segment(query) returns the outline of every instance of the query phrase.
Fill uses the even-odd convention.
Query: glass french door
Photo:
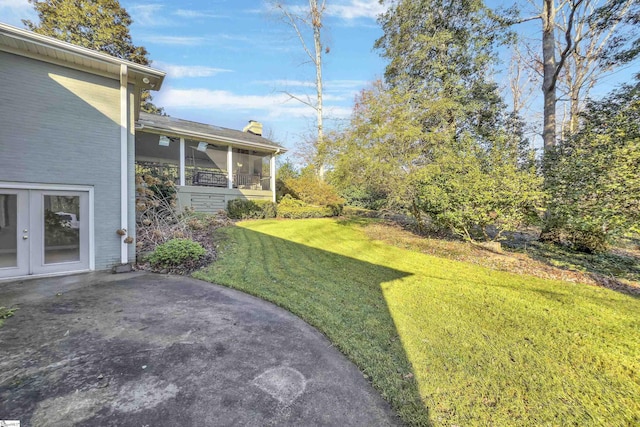
[[[40,274],[58,273],[85,270],[89,268],[89,199],[88,192],[73,191],[6,189],[0,188],[0,278],[4,278]]]

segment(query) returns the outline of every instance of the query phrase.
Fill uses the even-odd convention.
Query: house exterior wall
[[[120,226],[120,106],[119,81],[0,51],[0,181],[90,186],[94,187],[95,267],[98,271],[119,264],[121,239],[115,232]],[[134,163],[133,136],[131,132],[129,152],[129,173],[133,174]],[[130,181],[131,201],[133,198],[133,180]]]
[[[180,210],[187,208],[191,208],[198,212],[214,214],[220,210],[226,210],[228,201],[235,199],[258,200],[272,200],[272,191],[248,190],[228,189],[208,187],[186,186],[177,188],[178,201]]]

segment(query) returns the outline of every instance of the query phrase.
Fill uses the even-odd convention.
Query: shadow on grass
[[[585,273],[601,286],[636,297],[640,297],[640,288],[623,282],[618,279],[624,279],[635,282],[640,282],[640,257],[627,253],[610,251],[605,253],[591,254],[576,252],[564,247],[550,243],[534,242],[526,249],[526,254],[532,258],[557,268]]]
[[[429,410],[421,400],[415,373],[404,349],[394,320],[388,308],[382,288],[388,283],[403,279],[411,274],[243,228],[233,227],[221,231],[223,240],[229,245],[222,257],[209,268],[193,275],[198,278],[234,288],[267,300],[292,312],[325,334],[339,350],[358,366],[364,375],[405,422],[415,425],[431,425]]]
[[[636,297],[640,297],[640,237],[628,237],[619,241],[617,247],[605,253],[595,254],[589,254],[574,251],[567,247],[538,241],[539,230],[529,229],[512,233],[504,233],[505,240],[501,241],[505,256],[515,253],[522,253],[535,261],[560,270],[574,272],[584,276],[584,280],[615,291]],[[465,244],[462,240],[448,233],[420,233],[409,223],[352,217],[340,219],[338,223],[347,226],[356,225],[364,228],[376,221],[388,224],[392,227],[398,227],[419,239],[436,239],[441,242],[452,242],[451,246],[439,246],[435,252],[424,252],[440,257],[455,259],[458,254],[460,246],[454,246]],[[424,248],[414,246],[415,250],[423,252]],[[469,258],[474,256],[472,252],[465,252]],[[474,247],[479,249],[490,250],[479,246]],[[630,284],[620,279],[637,283]],[[530,264],[535,268],[535,263]]]

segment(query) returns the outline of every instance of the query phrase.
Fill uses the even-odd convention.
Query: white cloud
[[[162,16],[162,9],[165,7],[161,4],[155,4],[144,4],[129,6],[127,10],[130,14],[135,24],[137,24],[141,26],[150,27],[165,25],[169,24],[169,22],[166,18]]]
[[[23,27],[21,20],[26,19],[34,21],[37,21],[37,16],[32,4],[29,4],[27,0],[0,0],[0,13],[1,21],[10,25],[19,27]]]
[[[326,90],[353,89],[357,89],[366,86],[369,82],[362,80],[327,80],[323,82],[323,88]],[[304,80],[293,80],[279,79],[277,80],[267,80],[257,81],[254,83],[273,86],[284,87],[302,87],[315,88],[315,82],[311,80],[306,81]]]
[[[162,62],[154,61],[152,66],[167,72],[167,75],[171,78],[194,78],[211,77],[217,74],[227,72],[232,72],[232,70],[205,66],[187,66],[171,64]]]
[[[266,95],[244,95],[222,90],[196,89],[177,89],[168,87],[164,89],[154,97],[159,105],[169,109],[174,108],[184,108],[206,110],[229,111],[266,111],[269,118],[288,117],[311,117],[315,114],[312,109],[282,93],[274,93]],[[352,110],[346,107],[326,105],[327,115],[333,117],[348,117]],[[305,100],[307,95],[295,94]],[[329,97],[329,100],[336,100]]]
[[[315,87],[315,83],[311,81],[292,80],[280,79],[275,80],[260,80],[253,83],[266,85],[276,87]]]
[[[328,80],[326,83],[326,87],[329,89],[358,89],[366,86],[369,82],[362,80]]]
[[[191,45],[199,45],[205,42],[205,37],[174,36],[148,35],[143,35],[138,37],[142,42],[170,45],[180,45],[184,46]]]
[[[344,4],[332,4],[327,7],[326,13],[328,16],[332,16],[347,20],[353,20],[361,18],[373,19],[377,19],[378,15],[385,12],[387,8],[386,6],[380,4],[378,0],[350,0]]]
[[[225,15],[217,14],[213,12],[207,11],[193,10],[183,9],[179,9],[172,13],[178,17],[190,19],[199,18],[223,18],[228,17]]]
[[[328,4],[325,13],[326,16],[334,17],[348,21],[360,19],[367,19],[376,20],[380,14],[385,12],[389,6],[380,4],[378,0],[344,0],[334,3]],[[287,10],[296,15],[304,15],[308,13],[309,7],[305,5],[294,4],[286,6]],[[255,9],[245,10],[246,13],[260,13],[271,12],[274,10],[265,2],[261,9]]]

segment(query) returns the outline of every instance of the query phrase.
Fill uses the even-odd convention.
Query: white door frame
[[[16,197],[16,210],[14,242],[16,246],[15,259],[16,262],[14,266],[2,267],[0,270],[0,275],[1,279],[19,276],[29,275],[31,269],[30,246],[31,242],[28,232],[30,228],[29,201],[30,191],[21,189],[3,188],[0,193],[7,195],[12,195]]]
[[[68,185],[52,184],[13,182],[8,182],[0,181],[0,188],[20,190],[34,190],[57,191],[88,192],[88,210],[89,258],[89,271],[95,270],[95,255],[94,198],[94,187],[85,185]],[[19,276],[0,280],[11,280],[23,277],[32,277],[56,275],[69,273],[65,272],[63,273],[39,274],[34,274],[26,276]]]

